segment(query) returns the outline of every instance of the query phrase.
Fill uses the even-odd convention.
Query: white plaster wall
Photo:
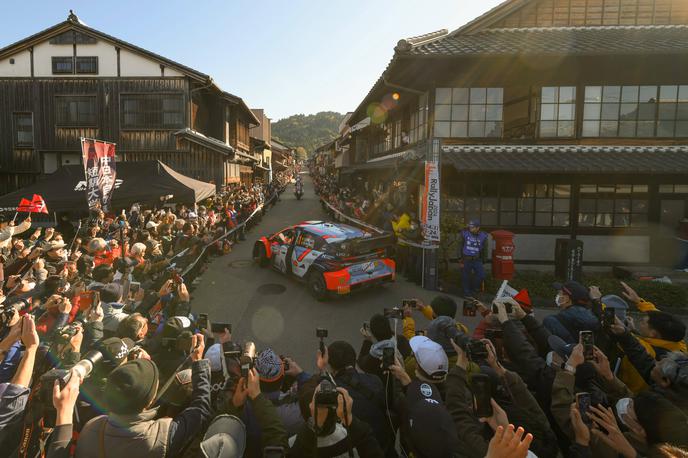
[[[649,262],[650,254],[650,240],[648,236],[622,236],[578,236],[577,239],[584,242],[583,257],[584,262],[635,263],[644,263]],[[562,235],[528,234],[517,234],[514,239],[516,249],[514,257],[516,261],[554,261],[554,255],[556,239],[567,237]]]
[[[120,73],[122,77],[137,76],[141,76],[160,77],[161,74],[160,65],[157,61],[152,60],[142,55],[134,53],[123,48],[120,53]],[[182,74],[168,67],[165,67],[165,77],[170,77],[183,76]]]
[[[30,77],[31,73],[30,54],[28,50],[26,50],[1,60],[0,61],[0,77]],[[10,59],[13,58],[15,62],[14,64],[10,64]]]
[[[76,52],[77,56],[98,56],[98,75],[93,75],[91,76],[110,77],[117,77],[117,56],[115,46],[108,42],[99,39],[96,44],[78,44]],[[87,75],[77,75],[82,77]]]
[[[73,54],[73,49],[72,45],[51,45],[48,40],[34,46],[34,75],[37,77],[53,77],[52,70],[52,57],[62,57],[60,56],[71,57]],[[69,77],[72,75],[54,75],[58,77]]]
[[[56,77],[63,78],[68,77],[86,78],[90,76],[117,77],[117,57],[115,45],[105,40],[100,40],[95,44],[77,44],[77,56],[98,56],[99,75],[88,75],[80,74],[72,75],[66,74],[52,75],[52,56],[59,56],[71,57],[73,53],[73,45],[53,45],[47,40],[34,46],[34,76],[39,77]],[[122,77],[160,77],[161,73],[159,63],[140,54],[121,49],[120,54],[120,68]],[[10,66],[8,58],[0,61],[0,77],[30,76],[30,55],[27,50],[15,55],[15,64]],[[183,77],[182,73],[171,68],[165,66],[165,77]]]

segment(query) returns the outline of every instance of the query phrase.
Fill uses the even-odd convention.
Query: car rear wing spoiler
[[[380,235],[376,236],[357,239],[352,241],[349,251],[350,255],[355,256],[365,255],[380,249],[384,249],[392,246],[396,244],[396,237],[394,233],[390,232],[387,232]]]

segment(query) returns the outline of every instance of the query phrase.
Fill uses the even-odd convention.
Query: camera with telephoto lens
[[[253,368],[255,360],[256,352],[255,342],[247,341],[244,346],[240,359],[241,371],[241,376],[247,379],[249,375],[249,371]]]
[[[55,414],[52,402],[53,390],[55,379],[59,382],[61,391],[75,374],[83,380],[89,377],[93,371],[94,367],[103,360],[103,354],[99,351],[93,350],[86,353],[85,357],[75,364],[70,370],[60,369],[53,369],[43,374],[40,378],[40,389],[38,397],[44,409],[44,426],[49,427],[54,426]]]
[[[183,282],[183,278],[181,274],[181,269],[177,268],[176,266],[172,265],[173,266],[169,266],[166,270],[169,276],[169,277],[176,286],[181,285]]]
[[[460,334],[454,337],[454,341],[458,347],[462,349],[470,360],[475,362],[487,360],[488,351],[484,342],[470,337],[464,334]]]

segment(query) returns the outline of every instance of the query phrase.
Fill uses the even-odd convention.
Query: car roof
[[[300,227],[308,232],[322,237],[327,243],[336,243],[344,240],[368,237],[372,235],[370,232],[345,224],[339,223],[334,223],[318,221],[307,221],[295,226],[296,227]]]

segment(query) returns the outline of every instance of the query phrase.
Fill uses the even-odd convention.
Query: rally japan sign
[[[425,162],[425,185],[422,206],[421,222],[422,224],[425,242],[429,242],[436,243],[440,242],[440,186],[438,166],[437,162],[431,161]]]
[[[93,139],[81,138],[83,161],[85,172],[87,200],[89,209],[94,209],[99,208],[104,211],[108,211],[116,181],[115,144]]]

